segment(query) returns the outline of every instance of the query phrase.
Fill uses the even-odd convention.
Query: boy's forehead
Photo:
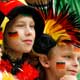
[[[71,54],[72,53],[80,54],[80,48],[75,46],[72,44],[66,44],[64,45],[59,45],[59,49],[66,52],[67,51],[68,53],[68,50]]]
[[[61,45],[57,45],[55,48],[57,52],[58,50],[59,54],[60,52],[63,53],[72,53],[73,49],[73,45],[71,44],[67,44],[65,43]]]
[[[68,48],[73,50],[77,52],[80,52],[80,48],[75,46],[71,43],[64,43],[59,45],[58,44],[59,48],[66,49],[67,48],[68,50]]]
[[[67,53],[71,53],[72,49],[72,45],[56,45],[56,46],[52,48],[52,51],[55,53],[60,53],[58,54],[62,53],[60,54]]]
[[[71,49],[73,45],[71,43],[67,43],[63,42],[62,43],[57,45],[59,48],[64,49]]]

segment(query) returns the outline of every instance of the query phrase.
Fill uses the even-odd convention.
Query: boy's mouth
[[[69,71],[71,75],[76,75],[78,73],[77,70],[67,70]]]

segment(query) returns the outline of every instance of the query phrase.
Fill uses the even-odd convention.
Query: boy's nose
[[[74,67],[78,67],[79,63],[80,62],[76,59],[73,60],[73,65]]]
[[[25,35],[29,35],[33,32],[32,31],[29,26],[25,28]]]

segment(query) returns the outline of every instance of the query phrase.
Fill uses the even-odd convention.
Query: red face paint
[[[65,62],[56,62],[56,68],[59,69],[64,69],[65,67]]]
[[[8,32],[9,37],[12,38],[18,38],[18,33],[16,32]]]

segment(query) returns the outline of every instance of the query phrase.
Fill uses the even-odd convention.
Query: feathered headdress
[[[30,6],[33,6],[41,10],[41,12],[45,20],[45,24],[44,33],[48,34],[53,37],[53,39],[59,42],[60,41],[69,40],[70,41],[76,46],[80,47],[80,22],[79,24],[80,18],[79,20],[80,16],[76,15],[76,13],[74,11],[70,13],[69,12],[69,8],[70,8],[68,4],[65,4],[61,10],[60,11],[61,5],[60,4],[60,0],[58,0],[56,6],[54,10],[53,9],[53,2],[54,1],[50,0],[49,1],[46,7],[45,8],[42,0],[37,0],[39,1],[36,5],[36,3]]]

